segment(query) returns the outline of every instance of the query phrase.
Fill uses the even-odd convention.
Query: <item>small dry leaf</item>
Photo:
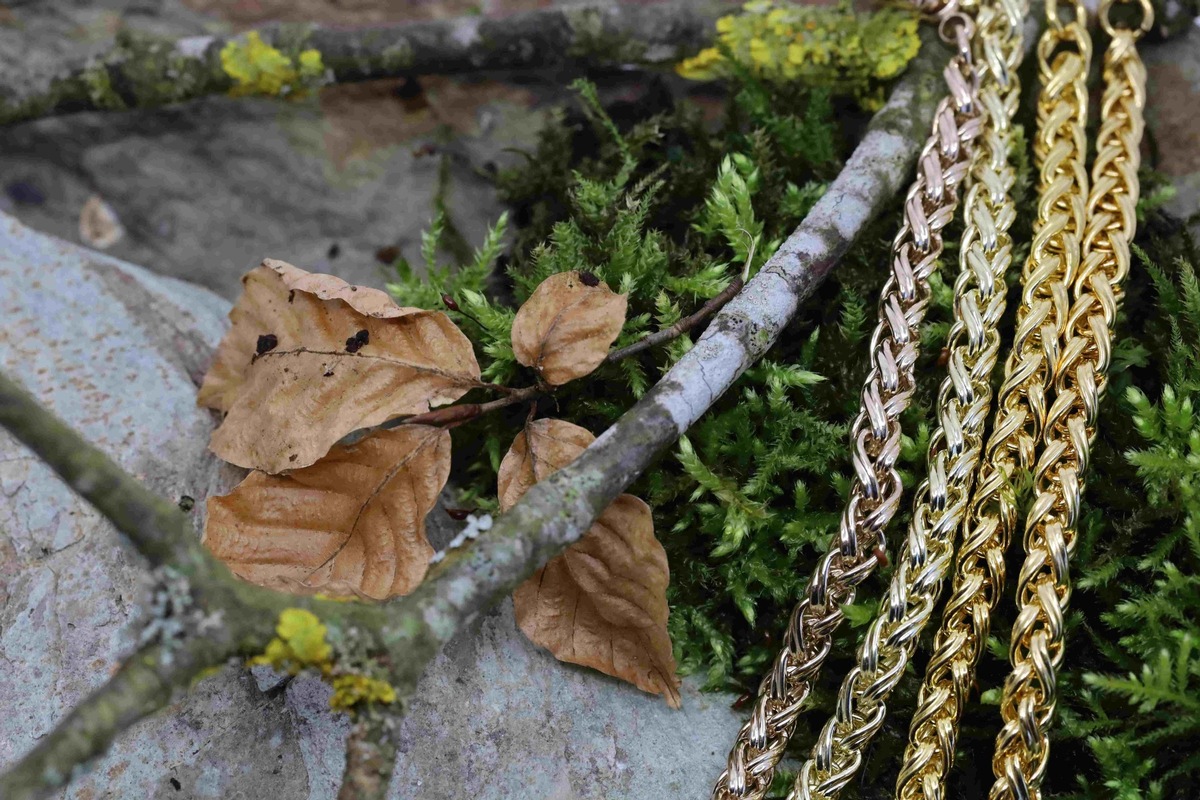
[[[114,245],[124,237],[125,231],[112,207],[98,195],[91,195],[82,207],[79,222],[80,237],[89,246],[99,249],[106,249]]]
[[[313,592],[380,599],[409,593],[422,581],[434,552],[425,535],[425,521],[448,477],[451,460],[450,433],[438,428],[415,425],[376,432],[351,445],[335,447],[317,464],[278,477],[255,471],[228,495],[209,498],[204,544],[238,576],[260,585],[292,592]]]
[[[666,598],[669,570],[665,551],[655,537],[651,509],[637,497],[625,493],[610,505],[583,538],[521,585],[513,595],[517,624],[532,642],[549,650],[561,661],[580,664],[627,681],[647,692],[664,695],[671,707],[680,707],[679,682],[667,627],[669,610]],[[595,439],[587,430],[562,420],[536,420],[519,434],[500,466],[498,488],[501,510],[508,511],[533,484],[573,461]]]
[[[198,403],[228,414],[212,436],[211,449],[222,458],[240,466],[276,473],[313,464],[348,432],[378,424],[398,415],[422,413],[437,405],[453,402],[478,383],[480,371],[470,342],[444,313],[396,306],[384,291],[350,285],[333,276],[312,274],[282,262],[268,260],[243,278],[243,293],[230,314],[231,325],[198,394]]]
[[[612,292],[607,285],[591,276],[577,272],[555,274],[544,280],[517,312],[512,328],[512,343],[516,358],[523,365],[533,367],[550,385],[560,385],[590,373],[602,363],[625,322],[627,299],[625,295]]]

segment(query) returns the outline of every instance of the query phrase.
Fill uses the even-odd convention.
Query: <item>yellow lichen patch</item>
[[[390,704],[396,701],[395,689],[387,682],[359,674],[337,675],[332,682],[334,693],[330,701],[331,707],[336,710],[348,710],[365,703],[374,703]]]
[[[688,79],[705,80],[729,77],[738,66],[763,79],[774,81],[798,81],[852,94],[870,106],[879,93],[879,83],[899,75],[919,50],[916,15],[902,10],[887,10],[871,14],[856,14],[846,5],[830,8],[759,0],[745,4],[742,14],[721,17],[716,21],[717,45],[701,51],[677,66],[677,72]]]
[[[263,654],[251,659],[251,665],[268,665],[291,674],[296,674],[306,668],[314,667],[326,674],[331,668],[332,649],[326,640],[327,629],[314,614],[303,609],[289,608],[282,611],[276,629],[277,637],[269,642]]]
[[[304,609],[290,608],[281,612],[276,628],[277,636],[268,643],[263,653],[249,660],[250,665],[267,665],[293,676],[307,669],[315,669],[334,689],[329,705],[336,710],[346,711],[371,703],[391,704],[397,700],[395,689],[384,680],[345,668],[335,663],[333,649],[327,639],[328,629],[317,616]]]
[[[297,54],[295,58],[264,42],[256,31],[250,31],[243,42],[232,40],[225,45],[220,54],[222,68],[235,82],[229,94],[236,96],[257,95],[299,97],[322,84],[325,77],[325,70],[320,52],[314,49],[307,49]]]

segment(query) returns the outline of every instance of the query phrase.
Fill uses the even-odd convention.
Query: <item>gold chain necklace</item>
[[[1069,280],[1079,264],[1080,240],[1085,225],[1087,78],[1092,44],[1085,28],[1086,10],[1075,4],[1076,20],[1062,24],[1053,1],[1046,8],[1049,26],[1038,42],[1037,55],[1041,85],[1035,153],[1040,172],[1038,212],[1030,255],[1024,269],[1015,337],[1006,362],[993,430],[988,441],[955,567],[952,588],[920,691],[896,792],[900,800],[935,800],[944,797],[944,785],[953,760],[959,722],[990,627],[990,615],[998,600],[1004,583],[1004,554],[1017,520],[1014,484],[1021,470],[1032,470],[1036,445],[1044,426],[1050,385],[1066,319]]]
[[[965,226],[960,253],[961,268],[954,289],[954,322],[948,338],[948,373],[938,394],[939,425],[931,437],[928,453],[929,475],[915,492],[913,517],[888,590],[858,652],[857,663],[841,684],[835,712],[825,724],[810,757],[799,772],[788,800],[833,800],[854,777],[862,763],[865,749],[884,722],[887,700],[901,678],[920,636],[933,613],[953,556],[955,536],[967,508],[992,399],[991,376],[1001,345],[998,325],[1005,308],[1005,278],[1012,261],[1012,243],[1007,231],[1017,215],[1010,191],[1016,179],[1008,160],[1012,140],[1011,123],[1019,102],[1019,85],[1015,73],[1023,57],[1023,23],[1029,7],[1025,0],[1002,0],[984,3],[978,11],[974,41],[981,103],[987,114],[987,124],[973,159],[964,207]]]
[[[909,404],[914,386],[913,371],[919,348],[919,326],[924,318],[930,294],[928,282],[943,248],[941,231],[954,215],[958,202],[958,187],[969,171],[974,143],[983,127],[970,39],[974,25],[951,7],[942,15],[942,37],[957,43],[957,52],[944,71],[949,94],[938,106],[931,134],[919,156],[917,177],[906,196],[903,224],[893,243],[892,273],[880,294],[880,319],[871,339],[872,368],[862,390],[862,404],[851,433],[856,478],[840,522],[839,533],[812,576],[806,597],[794,608],[781,652],[762,683],[749,721],[741,728],[727,763],[713,790],[713,799],[761,798],[766,794],[814,680],[831,648],[831,635],[843,619],[842,605],[853,601],[855,589],[883,559],[884,529],[898,508],[903,487],[895,467],[902,439],[898,416]]]
[[[1142,16],[1140,28],[1116,28],[1108,18],[1115,3],[1134,4],[1137,0],[1105,0],[1100,7],[1101,24],[1112,39],[1104,58],[1104,90],[1099,131],[1078,274],[1072,281],[1072,303],[1066,317],[1065,335],[1054,365],[1054,399],[1047,413],[1040,454],[1035,467],[1035,495],[1026,525],[1026,556],[1018,581],[1018,613],[1011,640],[1011,672],[1005,684],[1001,704],[1002,726],[992,767],[996,778],[990,800],[1038,798],[1049,755],[1048,731],[1056,708],[1056,678],[1065,653],[1065,616],[1070,596],[1069,560],[1077,542],[1076,527],[1084,480],[1111,357],[1113,328],[1130,262],[1130,244],[1136,229],[1139,151],[1144,125],[1146,72],[1135,43],[1152,25],[1153,11],[1148,0],[1139,0]]]

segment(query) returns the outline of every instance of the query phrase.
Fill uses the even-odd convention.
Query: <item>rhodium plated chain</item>
[[[977,467],[992,398],[991,377],[1002,345],[998,327],[1005,308],[1005,278],[1012,261],[1012,242],[1007,231],[1017,215],[1010,191],[1016,179],[1009,162],[1012,118],[1019,104],[1017,70],[1023,55],[1022,27],[1029,8],[1026,0],[986,0],[978,10],[974,42],[980,97],[987,121],[972,163],[964,205],[965,226],[960,251],[960,271],[954,286],[954,321],[947,341],[948,373],[937,395],[939,423],[931,438],[928,453],[928,477],[915,492],[913,516],[888,591],[858,650],[857,662],[841,684],[835,711],[822,730],[811,755],[799,772],[789,800],[833,800],[853,778],[863,762],[864,751],[884,722],[887,701],[899,681],[937,602],[953,557],[955,536],[965,513]]]
[[[884,556],[884,529],[899,506],[903,486],[895,466],[901,443],[900,413],[909,405],[914,387],[913,371],[919,348],[919,327],[925,316],[930,292],[928,283],[943,249],[942,230],[953,218],[958,202],[958,189],[969,169],[975,142],[984,126],[971,47],[974,25],[969,18],[950,9],[942,21],[943,36],[956,44],[957,51],[944,71],[948,94],[937,107],[932,132],[919,155],[917,176],[906,197],[902,225],[893,243],[891,273],[881,293],[878,324],[870,340],[871,369],[862,390],[860,411],[850,431],[855,477],[836,537],[814,572],[806,594],[791,614],[782,649],[761,685],[749,721],[740,729],[726,767],[714,787],[712,798],[762,798],[768,790],[813,682],[830,650],[832,634],[843,619],[842,605],[853,601],[856,586],[868,576]]]
[[[1041,89],[1038,100],[1038,130],[1034,147],[1040,175],[1038,212],[1030,255],[1023,270],[1021,299],[1013,342],[1007,358],[994,421],[964,526],[951,589],[919,694],[895,794],[902,800],[941,800],[953,759],[963,707],[974,683],[974,673],[990,629],[990,616],[1003,590],[1005,553],[1018,517],[1014,485],[1022,471],[1031,471],[1047,413],[1046,395],[1052,381],[1069,302],[1068,286],[1078,267],[1085,221],[1087,76],[1092,46],[1085,27],[1086,13],[1081,4],[1074,5],[1075,19],[1063,24],[1053,1],[1046,6],[1050,25],[1039,41],[1037,51]]]
[[[991,800],[1022,800],[1039,797],[1049,757],[1048,733],[1057,703],[1056,681],[1065,651],[1065,617],[1070,597],[1069,560],[1077,542],[1076,527],[1091,444],[1096,434],[1097,414],[1107,383],[1115,320],[1130,262],[1130,243],[1136,230],[1139,154],[1144,125],[1146,71],[1135,46],[1138,39],[1152,25],[1153,11],[1148,0],[1121,4],[1141,7],[1140,29],[1115,28],[1108,19],[1115,2],[1107,0],[1101,4],[1101,22],[1112,38],[1104,59],[1104,92],[1079,270],[1072,282],[1072,298],[1061,348],[1054,363],[1054,399],[1047,413],[1040,454],[1035,465],[1035,495],[1026,524],[1025,539],[1026,558],[1019,574],[1017,594],[1018,614],[1013,630],[1010,654],[1012,668],[1001,698],[1002,726],[993,763],[996,780],[990,793]]]

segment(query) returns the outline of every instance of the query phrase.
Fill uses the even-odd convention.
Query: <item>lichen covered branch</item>
[[[77,767],[102,754],[121,731],[168,704],[177,693],[189,686],[202,671],[221,662],[231,654],[234,641],[216,631],[213,636],[194,638],[178,643],[149,645],[130,657],[107,683],[83,701],[19,762],[0,777],[0,796],[9,800],[33,800],[47,796],[70,781]]]
[[[26,85],[0,85],[0,125],[72,112],[156,107],[216,94],[237,93],[289,93],[298,88],[287,81],[267,80],[258,85],[242,85],[234,61],[252,70],[256,42],[270,49],[271,68],[279,70],[279,58],[295,60],[297,74],[313,69],[306,86],[421,75],[552,68],[569,65],[577,69],[625,64],[672,65],[709,43],[720,5],[713,0],[643,6],[605,3],[542,9],[498,19],[475,16],[358,30],[312,27],[299,34],[294,26],[272,26],[237,37],[198,36],[173,41],[123,34],[109,53],[86,64],[67,67]],[[232,42],[238,58],[221,55]]]

